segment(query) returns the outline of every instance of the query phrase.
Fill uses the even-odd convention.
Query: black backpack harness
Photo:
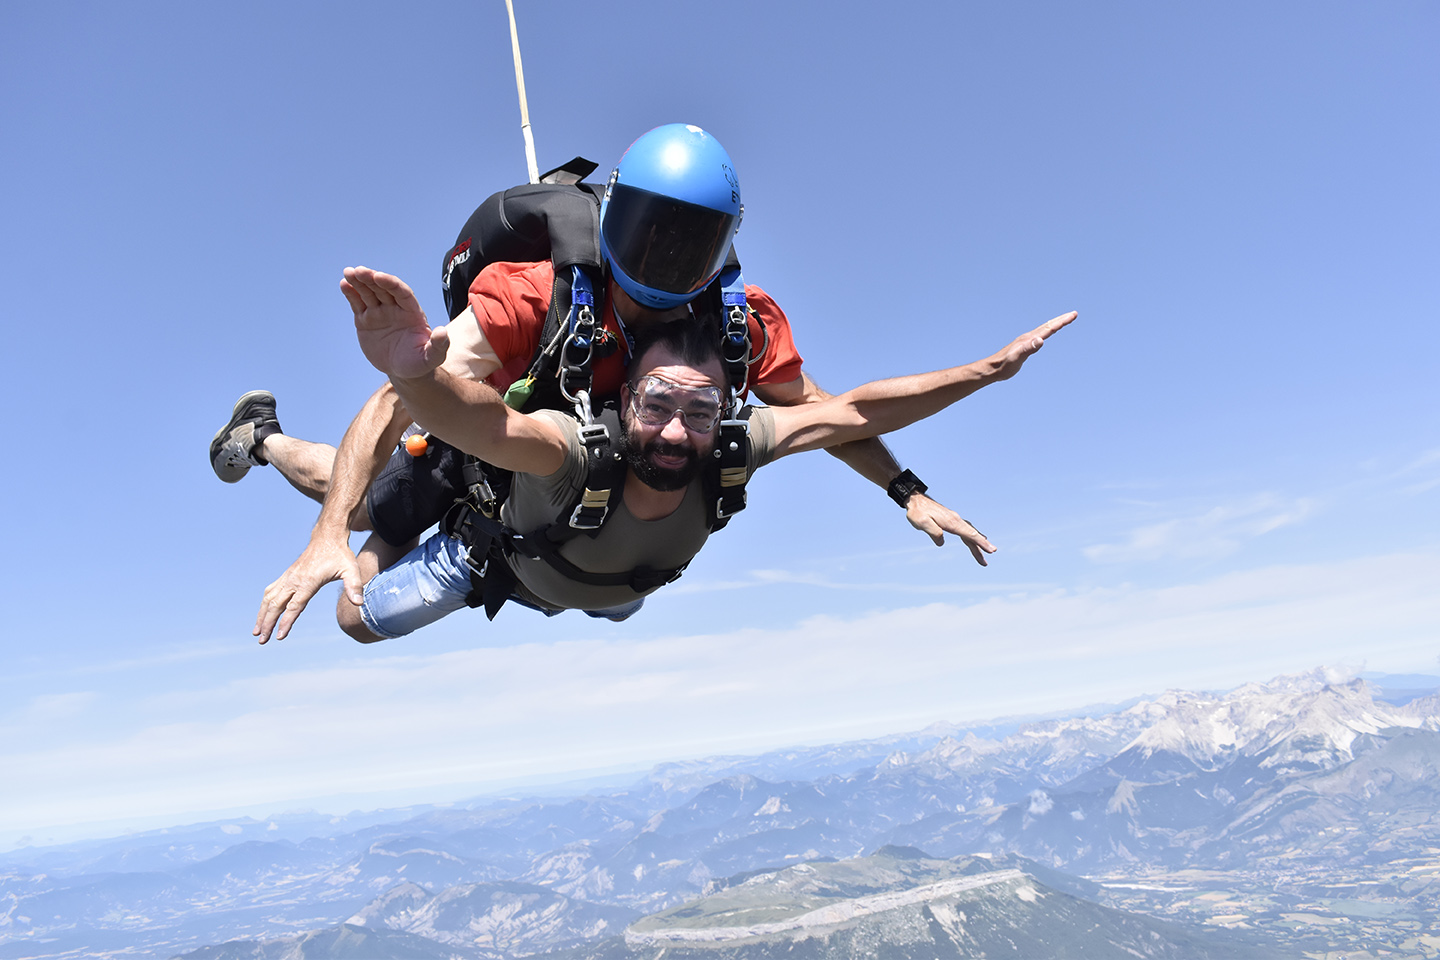
[[[483,606],[491,620],[512,594],[517,583],[506,558],[516,554],[544,561],[569,580],[595,586],[627,586],[642,593],[676,580],[687,566],[658,570],[643,566],[621,573],[594,573],[575,566],[559,553],[564,544],[579,536],[597,537],[611,510],[619,505],[627,469],[618,444],[623,430],[617,405],[607,402],[596,415],[592,407],[592,362],[622,348],[617,338],[596,321],[603,312],[604,271],[599,248],[599,197],[596,186],[581,182],[597,165],[578,157],[533,183],[494,194],[475,210],[442,263],[445,300],[452,320],[467,308],[469,284],[489,263],[551,261],[555,269],[550,304],[537,348],[527,372],[506,391],[505,403],[520,411],[542,409],[573,410],[586,456],[587,475],[580,495],[553,522],[522,534],[500,521],[501,508],[510,491],[513,474],[466,454],[462,464],[464,491],[441,520],[441,530],[467,544],[472,589],[466,601],[470,607]],[[730,394],[727,415],[720,423],[712,460],[702,468],[701,478],[707,506],[707,526],[713,533],[745,506],[750,454],[748,415],[741,401],[748,384],[748,367],[762,357],[769,338],[753,357],[743,279],[733,247],[717,279],[701,294],[702,308],[723,310],[724,324],[720,353]]]

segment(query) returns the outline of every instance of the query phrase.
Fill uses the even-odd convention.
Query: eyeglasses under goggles
[[[703,434],[711,432],[720,420],[723,408],[723,395],[721,390],[714,386],[695,388],[678,385],[654,375],[646,375],[628,384],[631,394],[631,406],[638,419],[647,425],[660,426],[667,424],[679,413],[685,427],[694,432]]]

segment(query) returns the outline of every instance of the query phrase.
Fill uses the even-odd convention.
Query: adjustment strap
[[[450,536],[463,542],[469,548],[464,559],[469,571],[471,589],[464,601],[469,608],[485,607],[488,619],[493,620],[514,589],[514,577],[503,557],[503,546],[514,533],[499,521],[484,516],[469,502],[461,501],[442,519],[441,528]]]
[[[738,265],[723,270],[719,276],[722,294],[722,303],[725,307],[738,306],[742,308],[746,306],[746,297],[742,272]]]
[[[589,276],[579,265],[572,266],[572,276],[571,295],[572,305],[578,308],[583,305],[593,307],[595,303],[593,291]]]
[[[746,486],[748,480],[749,426],[747,419],[728,419],[721,422],[715,452],[719,465],[720,486],[715,508],[716,519],[723,520],[744,509],[747,505]]]
[[[612,439],[605,423],[598,421],[578,427],[579,439],[585,450],[587,473],[585,488],[568,521],[569,527],[582,532],[597,531],[608,516],[610,501],[619,488],[622,471],[619,454],[612,451]]]

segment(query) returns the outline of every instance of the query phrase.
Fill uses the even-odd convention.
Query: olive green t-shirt
[[[626,572],[643,565],[657,570],[682,567],[702,548],[708,536],[702,480],[698,478],[687,487],[683,501],[672,514],[649,522],[634,518],[622,500],[609,514],[596,538],[580,535],[561,546],[560,555],[579,568],[593,573]],[[543,410],[535,414],[551,419],[564,429],[568,442],[566,460],[556,472],[546,477],[517,473],[501,519],[514,530],[527,532],[551,523],[577,500],[586,479],[586,452],[578,437],[578,423],[564,412]],[[638,592],[628,586],[593,586],[569,580],[543,560],[514,555],[509,560],[518,580],[521,598],[549,609],[601,610],[630,603],[656,589]],[[774,450],[774,421],[769,409],[757,405],[749,419],[750,473],[772,459]]]

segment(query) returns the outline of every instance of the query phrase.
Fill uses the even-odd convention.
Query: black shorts
[[[370,488],[367,499],[367,510],[373,531],[391,546],[402,547],[439,522],[466,490],[463,478],[463,454],[457,449],[431,437],[426,453],[419,457],[412,456],[402,448],[397,449]]]

